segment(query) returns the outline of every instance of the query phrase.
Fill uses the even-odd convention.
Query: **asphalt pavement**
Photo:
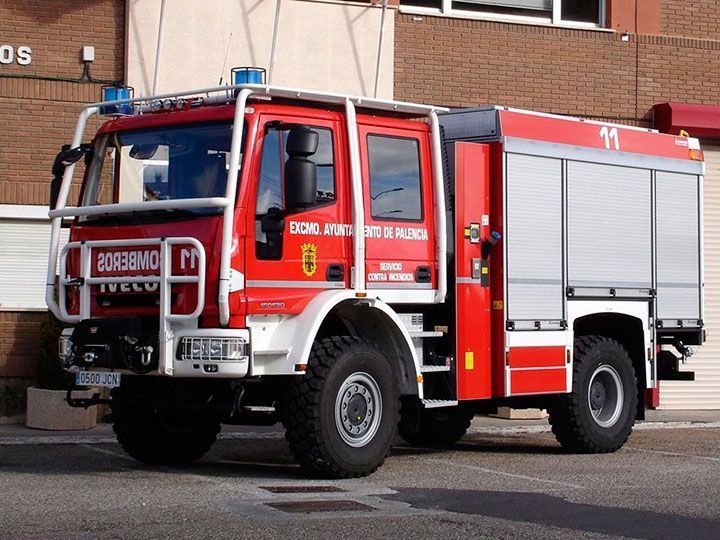
[[[553,438],[546,421],[514,421],[478,417],[466,437],[447,451],[416,448],[398,442],[384,466],[371,476],[359,480],[330,481],[307,478],[293,461],[279,428],[234,427],[223,431],[214,449],[193,467],[148,467],[129,459],[115,442],[109,425],[85,432],[42,432],[16,426],[0,426],[0,538],[402,538],[720,538],[720,411],[701,413],[653,413],[647,422],[639,424],[624,449],[609,455],[574,455],[563,453]]]

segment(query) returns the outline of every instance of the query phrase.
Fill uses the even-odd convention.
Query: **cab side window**
[[[266,131],[263,144],[255,210],[256,222],[256,257],[260,260],[278,260],[282,258],[282,232],[273,230],[272,221],[280,222],[284,215],[285,207],[283,199],[284,165],[288,158],[285,147],[289,129],[284,127],[268,127]],[[334,202],[336,198],[333,135],[330,129],[310,126],[319,136],[317,152],[307,158],[317,166],[317,206]]]
[[[422,203],[419,140],[413,139],[374,135],[369,135],[367,141],[371,198],[371,213],[373,218],[380,220],[417,221],[422,219]]]

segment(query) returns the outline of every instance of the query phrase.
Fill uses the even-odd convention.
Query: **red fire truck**
[[[411,445],[448,445],[463,437],[474,415],[502,406],[547,408],[554,433],[563,448],[582,453],[612,452],[625,444],[635,420],[657,396],[658,379],[684,377],[677,364],[703,341],[702,184],[705,165],[697,139],[636,128],[499,107],[462,110],[254,84],[103,102],[82,109],[73,140],[56,158],[51,199],[52,232],[46,300],[54,315],[72,325],[60,339],[60,361],[76,375],[77,386],[111,387],[110,398],[67,399],[74,407],[109,401],[118,441],[131,456],[147,463],[179,464],[196,460],[211,448],[222,424],[283,423],[293,456],[311,473],[329,477],[366,476],[382,464],[398,434]],[[67,206],[75,165],[84,156],[85,174],[76,206]],[[86,121],[95,114],[108,116],[91,141],[83,144]],[[68,244],[58,242],[64,218],[71,228]]]

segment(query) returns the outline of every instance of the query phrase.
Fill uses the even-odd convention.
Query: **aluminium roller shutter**
[[[703,145],[706,162],[706,174],[703,186],[704,192],[704,251],[705,313],[704,320],[708,335],[708,341],[681,369],[695,372],[695,381],[660,381],[660,409],[720,409],[720,146]]]
[[[45,284],[50,231],[50,224],[49,220],[19,219],[4,219],[0,220],[0,311],[34,311],[47,309],[45,301]],[[61,232],[61,244],[67,242],[68,230],[64,228]]]

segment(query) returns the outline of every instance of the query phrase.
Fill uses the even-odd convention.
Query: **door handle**
[[[326,276],[327,281],[343,281],[344,277],[344,269],[342,265],[338,264],[331,264],[327,267]]]
[[[415,281],[419,283],[429,283],[431,280],[431,271],[430,267],[426,266],[419,266],[416,270],[415,277]]]

